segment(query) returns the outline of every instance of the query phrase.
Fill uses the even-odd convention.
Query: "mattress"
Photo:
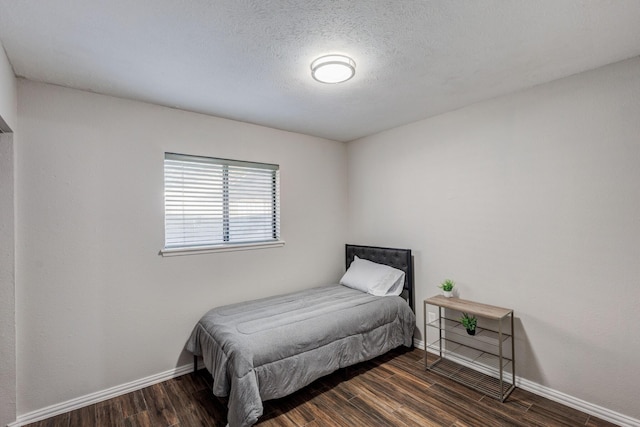
[[[378,297],[340,285],[334,285],[273,297],[215,308],[206,313],[195,326],[185,348],[195,355],[203,357],[204,364],[213,376],[213,393],[220,397],[228,397],[228,422],[231,427],[254,425],[263,412],[262,401],[285,396],[338,369],[373,358],[401,345],[411,346],[416,317],[404,298],[392,296]]]

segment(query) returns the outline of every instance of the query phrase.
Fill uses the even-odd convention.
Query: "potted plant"
[[[462,318],[461,316],[460,321],[462,324],[466,329],[468,334],[471,335],[475,335],[477,323],[477,319],[475,315],[470,316],[466,313],[462,313]]]
[[[452,292],[455,285],[455,284],[452,280],[448,279],[447,279],[440,285],[439,284],[439,288],[441,288],[445,297],[449,298],[453,296],[453,292]]]

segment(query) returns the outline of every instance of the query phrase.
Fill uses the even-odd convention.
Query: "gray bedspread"
[[[338,369],[373,358],[401,345],[412,346],[415,316],[405,300],[395,296],[377,297],[339,285],[334,285],[212,309],[202,317],[195,327],[185,347],[195,355],[202,356],[205,365],[213,377],[213,393],[220,397],[228,397],[228,422],[231,427],[253,425],[263,413],[262,401],[285,396]]]

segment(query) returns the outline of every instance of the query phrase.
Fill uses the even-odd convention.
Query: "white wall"
[[[392,130],[348,144],[349,208],[349,229],[352,242],[407,247],[415,251],[417,301],[438,293],[437,285],[445,278],[456,280],[461,297],[515,309],[517,321],[517,371],[521,377],[634,418],[640,418],[638,399],[640,339],[636,324],[640,300],[640,59],[636,58]],[[418,313],[418,325],[422,325],[422,313]]]
[[[11,66],[1,43],[0,44],[0,117],[14,132],[17,125],[17,97],[16,80]]]
[[[0,425],[3,426],[15,420],[16,414],[16,346],[15,298],[15,254],[14,201],[14,161],[13,134],[0,134]]]
[[[15,244],[14,209],[14,144],[15,134],[0,134],[0,426],[15,421],[16,413],[16,347],[15,324]],[[11,66],[0,43],[0,126],[4,131],[8,131],[7,125],[15,132],[17,128],[17,101],[16,82]]]
[[[155,374],[190,362],[190,356],[181,350],[193,326],[205,311],[215,306],[335,282],[343,271],[346,216],[346,147],[342,143],[156,106],[21,80],[18,85],[21,137],[16,152],[17,224],[18,413],[24,413]],[[281,173],[281,229],[286,245],[281,248],[164,258],[157,254],[163,245],[163,153],[167,151],[280,164]]]

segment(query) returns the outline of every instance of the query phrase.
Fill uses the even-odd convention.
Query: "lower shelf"
[[[515,388],[514,385],[503,380],[501,384],[500,379],[482,373],[478,371],[455,362],[449,359],[440,358],[428,366],[429,370],[444,376],[499,400],[503,402]]]
[[[501,368],[505,371],[512,362],[512,359],[508,357],[501,358],[497,355],[456,341],[446,338],[441,338],[427,345],[426,349],[434,353],[442,352],[445,358],[451,358],[461,360],[463,364],[466,363],[477,366],[481,369],[490,370],[498,372]],[[502,366],[499,365],[502,359]]]

